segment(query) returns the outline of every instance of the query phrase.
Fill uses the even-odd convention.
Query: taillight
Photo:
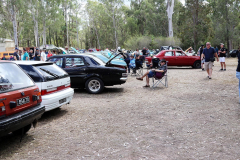
[[[113,65],[113,67],[118,67],[119,68],[126,69],[126,67],[117,65]]]
[[[37,97],[38,95],[38,99],[37,102],[40,103],[42,102],[41,92],[38,92]]]
[[[45,95],[53,93],[67,88],[70,88],[71,84],[70,83],[62,86],[61,86],[49,89],[43,90],[41,90],[41,94],[42,96]]]
[[[5,106],[3,102],[0,102],[0,117],[6,114],[6,110]]]

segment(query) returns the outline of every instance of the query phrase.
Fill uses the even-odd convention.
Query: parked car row
[[[106,63],[95,55],[70,54],[58,55],[50,57],[47,62],[37,61],[0,61],[0,137],[1,137],[11,132],[14,134],[23,134],[30,130],[32,124],[34,125],[44,112],[60,107],[65,104],[69,104],[73,97],[74,93],[73,88],[85,88],[90,93],[99,93],[103,90],[105,86],[111,86],[125,83],[127,79],[126,69],[115,65],[110,62],[114,59],[114,57]]]

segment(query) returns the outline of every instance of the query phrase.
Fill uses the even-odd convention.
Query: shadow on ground
[[[47,124],[48,123],[52,121],[53,120],[59,119],[60,118],[65,115],[68,111],[60,108],[57,108],[55,109],[44,113],[40,119],[37,121],[41,123],[41,125]]]
[[[0,160],[2,156],[6,158],[7,157],[11,157],[13,153],[14,154],[17,153],[28,145],[33,141],[34,141],[34,137],[32,135],[26,134],[22,137],[17,135],[9,134],[5,136],[0,138]],[[14,151],[13,149],[14,147]]]
[[[103,91],[104,92],[99,93],[99,94],[114,93],[120,93],[124,91],[124,90],[123,86],[122,88],[117,88],[105,87]],[[74,89],[74,92],[77,93],[90,94],[84,89]]]

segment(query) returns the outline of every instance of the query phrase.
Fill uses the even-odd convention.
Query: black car
[[[238,52],[238,50],[231,50],[229,54],[231,57],[236,57]]]
[[[69,75],[71,79],[71,87],[74,88],[84,88],[90,93],[100,93],[104,88],[104,86],[110,86],[122,84],[126,82],[127,78],[127,76],[126,69],[119,68],[110,66],[110,63],[104,63],[99,59],[90,56],[84,55],[68,54],[64,54],[66,55],[58,55],[50,57],[47,61],[53,62],[54,63],[65,70]]]

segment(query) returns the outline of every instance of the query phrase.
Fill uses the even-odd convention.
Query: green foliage
[[[237,48],[240,44],[240,0],[187,0],[184,6],[179,0],[175,0],[173,19],[173,24],[174,38],[167,38],[168,34],[168,22],[166,8],[166,0],[132,0],[130,6],[124,5],[124,0],[99,0],[101,1],[90,0],[84,5],[77,0],[0,0],[0,37],[13,39],[13,22],[12,24],[9,8],[15,4],[15,10],[17,23],[19,46],[35,46],[34,26],[33,15],[38,22],[38,28],[40,45],[42,45],[44,36],[43,32],[45,27],[46,33],[46,38],[47,44],[51,43],[57,46],[63,47],[67,46],[67,30],[68,28],[70,46],[78,48],[116,48],[116,45],[129,49],[142,49],[142,47],[155,48],[159,48],[164,45],[171,45],[180,46],[185,49],[192,46],[196,51],[200,45],[210,41],[214,47],[219,45],[221,42],[225,43],[227,48]],[[65,7],[67,7],[67,20],[65,16]]]
[[[141,49],[144,47],[152,49],[160,48],[162,46],[166,46],[171,45],[176,46],[180,46],[181,44],[179,39],[174,37],[159,37],[141,36],[133,36],[135,37],[131,37],[124,43],[124,47],[132,50]]]

